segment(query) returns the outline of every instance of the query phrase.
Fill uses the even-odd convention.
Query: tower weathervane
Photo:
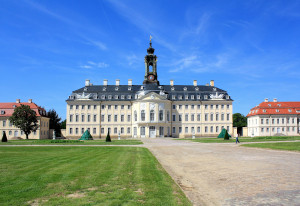
[[[152,37],[150,34],[150,42],[151,44]]]

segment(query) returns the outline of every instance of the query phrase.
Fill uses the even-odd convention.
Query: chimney
[[[172,80],[170,80],[170,85],[173,86],[174,86],[174,81]]]
[[[20,99],[16,99],[16,103],[20,103]]]
[[[194,80],[193,83],[194,86],[197,86],[197,80]]]
[[[85,86],[90,86],[90,80],[86,79],[88,80],[85,80]]]
[[[118,78],[116,81],[116,86],[119,86],[120,84],[120,80]]]
[[[108,82],[108,80],[106,79],[103,80],[103,85],[106,86],[107,86]]]
[[[132,86],[132,79],[128,79],[128,86]]]
[[[32,103],[32,99],[30,99],[29,98],[28,103]]]
[[[265,98],[264,102],[268,102],[268,98]]]
[[[275,98],[274,97],[273,102],[277,102],[277,98]]]
[[[210,86],[214,87],[214,80],[211,80],[210,82]]]

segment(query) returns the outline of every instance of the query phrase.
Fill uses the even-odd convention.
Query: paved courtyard
[[[300,205],[300,153],[294,152],[269,150],[252,148],[240,147],[235,144],[227,143],[222,144],[216,143],[199,143],[184,141],[177,141],[170,139],[143,139],[144,144],[156,157],[185,193],[195,205],[294,205]]]

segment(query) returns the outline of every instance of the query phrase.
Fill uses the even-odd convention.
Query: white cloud
[[[89,65],[83,65],[79,67],[82,67],[80,68],[89,69],[93,67]]]
[[[79,66],[82,68],[87,69],[105,68],[109,67],[109,64],[103,62],[99,62],[97,63],[93,61],[88,61],[86,65]]]

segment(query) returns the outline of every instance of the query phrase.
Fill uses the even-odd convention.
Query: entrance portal
[[[149,129],[149,137],[151,138],[155,138],[156,136],[156,131],[155,126],[150,126]]]

